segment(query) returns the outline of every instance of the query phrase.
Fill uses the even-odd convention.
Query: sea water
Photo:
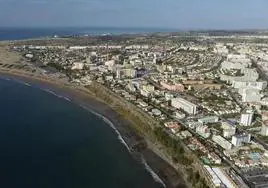
[[[0,187],[17,188],[34,188],[38,187],[51,188],[58,188],[62,187],[67,188],[108,188],[158,188],[163,187],[162,183],[158,181],[154,174],[150,173],[147,166],[133,158],[118,134],[106,120],[72,103],[70,99],[53,93],[47,92],[45,89],[33,87],[28,83],[19,82],[12,80],[0,79],[0,147],[1,151],[0,160]]]

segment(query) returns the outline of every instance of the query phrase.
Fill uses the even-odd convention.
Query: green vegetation
[[[177,140],[169,136],[167,132],[162,127],[158,127],[154,129],[154,134],[157,140],[165,146],[166,146],[169,153],[172,157],[173,162],[175,163],[179,163],[184,165],[188,165],[192,164],[193,160],[188,157],[185,153],[183,146],[181,146],[180,142]]]
[[[266,136],[258,135],[258,138],[262,140],[264,142],[268,144],[268,136]]]
[[[175,164],[180,164],[185,168],[193,165],[193,157],[186,153],[182,142],[170,136],[164,128],[158,123],[160,122],[155,121],[149,116],[132,104],[122,99],[117,95],[110,90],[94,82],[93,84],[87,87],[91,92],[95,94],[98,98],[110,106],[131,123],[136,132],[140,135],[146,136],[148,138],[152,141],[158,142],[165,146],[165,150]],[[200,188],[207,188],[205,180],[201,178],[199,173],[195,171],[195,175],[191,175],[186,176],[191,180],[193,187]],[[192,180],[194,176],[194,181]]]
[[[266,105],[261,105],[261,110],[266,111],[268,111],[268,106]]]
[[[206,181],[202,178],[201,177],[198,171],[195,171],[191,168],[187,168],[188,177],[187,180],[192,183],[192,187],[195,188],[208,188],[210,187],[206,185]]]

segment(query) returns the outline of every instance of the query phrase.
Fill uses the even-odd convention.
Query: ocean
[[[111,34],[115,35],[124,34],[132,34],[145,33],[166,32],[174,32],[179,31],[175,29],[155,28],[122,28],[102,27],[98,27],[86,28],[88,27],[80,28],[1,28],[0,26],[0,41],[3,40],[13,40],[28,39],[33,38],[48,37],[52,37],[56,35],[59,36],[64,36],[85,35],[102,35]]]
[[[15,80],[5,79],[3,76],[0,80],[0,120],[1,118],[0,143],[1,152],[0,159],[0,187],[7,188],[37,188],[105,188],[160,188],[164,186],[155,180],[147,165],[133,158],[124,144],[118,139],[118,135],[107,121],[93,113],[86,110],[71,102],[65,97],[57,96],[46,88],[36,85],[31,85]]]

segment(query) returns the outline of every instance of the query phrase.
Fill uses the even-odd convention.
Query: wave
[[[130,148],[129,147],[118,130],[116,128],[114,125],[109,119],[98,113],[85,106],[81,105],[81,107],[87,110],[91,113],[99,117],[105,122],[115,131],[118,136],[117,137],[122,144],[126,147],[129,152],[131,152]]]
[[[88,111],[93,114],[99,117],[104,121],[117,133],[118,137],[117,137],[123,145],[127,148],[130,153],[131,151],[129,147],[125,141],[122,137],[120,133],[116,128],[112,122],[109,119],[98,113],[85,106],[81,105],[80,106]],[[143,156],[141,154],[141,161],[143,165],[144,165],[146,170],[150,173],[154,180],[159,183],[165,188],[166,188],[166,186],[165,184],[160,178],[151,168],[147,163]]]
[[[147,163],[143,156],[141,156],[141,160],[143,165],[144,165],[146,170],[150,173],[154,180],[159,183],[165,188],[166,188],[166,185],[165,184],[161,179],[152,169]]]
[[[81,107],[100,118],[106,123],[115,131],[118,136],[117,137],[120,142],[126,147],[129,152],[131,152],[131,150],[125,141],[120,133],[116,128],[112,122],[107,118],[106,117],[83,105],[80,105]],[[162,185],[163,185],[164,188],[166,188],[166,186],[162,180],[159,177],[151,168],[147,163],[143,156],[141,154],[141,161],[143,165],[144,165],[146,170],[150,173],[154,180]],[[71,101],[71,99],[67,97],[65,97],[61,95],[59,95],[53,91],[49,89],[42,88],[38,88],[40,89],[51,94],[60,98],[62,98],[68,101]],[[31,86],[30,84],[26,82],[22,82],[17,80],[13,80],[15,81],[22,84],[29,86]],[[10,80],[9,78],[5,78],[3,79]]]
[[[20,84],[31,87],[32,85],[26,82],[20,80],[7,78],[3,78],[8,81],[13,81]]]
[[[31,87],[31,84],[30,84],[26,82],[22,83],[27,86]]]
[[[41,88],[40,89],[53,95],[59,98],[60,98],[64,99],[68,101],[73,101],[69,98],[61,95],[59,95],[53,91],[49,89],[45,89]]]

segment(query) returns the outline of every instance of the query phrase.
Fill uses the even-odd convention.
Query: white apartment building
[[[200,118],[199,117],[198,122],[200,122],[204,124],[211,123],[215,123],[219,121],[219,117],[217,116],[205,116],[207,117]]]
[[[242,70],[241,68],[241,73],[245,74],[242,76],[231,76],[223,74],[220,74],[220,79],[224,81],[227,81],[229,83],[233,83],[233,81],[238,81],[249,82],[253,82],[257,81],[257,80],[259,77],[259,75],[256,69],[247,68],[243,68]]]
[[[254,82],[252,81],[233,81],[232,83],[232,87],[237,88],[235,89],[245,88],[249,88],[262,90],[266,88],[267,86],[267,82],[265,81]]]
[[[182,98],[175,98],[171,100],[171,105],[176,108],[179,109],[181,109],[190,114],[191,114],[195,115],[197,112],[197,105],[194,104]]]
[[[261,135],[266,136],[268,136],[268,120],[264,120],[266,121],[263,121],[261,132]],[[263,119],[264,119],[264,118],[263,117]]]
[[[222,136],[218,135],[214,135],[213,134],[212,139],[215,143],[219,145],[223,148],[227,150],[232,148],[232,144],[224,138]]]
[[[250,126],[252,124],[253,116],[253,112],[250,112],[249,110],[249,112],[241,114],[240,124],[243,126]]]
[[[223,131],[223,136],[226,138],[231,138],[234,134],[235,136],[236,130],[236,128],[235,127],[231,127],[233,128],[225,129]]]
[[[232,144],[235,146],[240,146],[244,143],[249,143],[251,139],[251,135],[249,134],[244,134],[246,133],[240,135],[236,135],[232,136]]]
[[[244,89],[241,91],[238,92],[242,95],[242,102],[260,102],[261,100],[261,95],[259,91],[260,90],[254,89]]]
[[[223,129],[223,136],[226,138],[231,138],[234,134],[235,136],[236,131],[236,127],[226,122],[222,122],[221,128]]]

